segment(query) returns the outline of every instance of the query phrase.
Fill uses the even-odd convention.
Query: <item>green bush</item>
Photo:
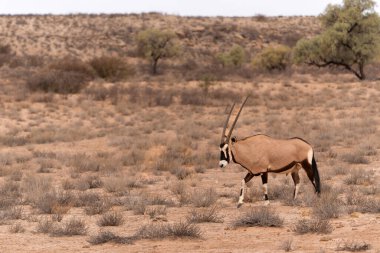
[[[223,67],[239,67],[244,63],[245,59],[245,53],[244,49],[240,46],[238,45],[234,45],[228,52],[224,53],[219,53],[217,56],[217,60],[221,63]]]
[[[290,63],[290,53],[291,51],[289,47],[282,45],[278,45],[276,46],[271,46],[266,48],[253,59],[253,67],[256,69],[269,71],[278,70],[285,70],[288,66]]]

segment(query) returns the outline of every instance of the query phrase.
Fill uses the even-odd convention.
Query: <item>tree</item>
[[[245,54],[244,50],[241,46],[237,45],[234,45],[228,52],[224,53],[220,53],[217,55],[217,59],[223,66],[224,67],[232,66],[236,67],[240,67],[243,63],[245,59]]]
[[[296,63],[304,63],[320,67],[335,66],[341,67],[351,72],[360,80],[364,80],[366,77],[364,70],[365,65],[375,58],[379,52],[380,32],[380,20],[379,15],[374,11],[375,3],[373,0],[344,0],[343,5],[328,5],[324,13],[319,16],[325,31],[312,39],[300,39],[295,47],[293,56]]]
[[[157,65],[159,60],[163,58],[169,58],[177,55],[179,50],[178,46],[175,42],[176,35],[172,32],[168,31],[163,31],[155,29],[147,29],[147,30],[140,32],[137,37],[138,53],[142,56],[150,60],[153,74],[157,74]]]

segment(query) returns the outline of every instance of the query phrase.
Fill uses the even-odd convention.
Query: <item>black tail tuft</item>
[[[319,193],[321,192],[320,185],[320,179],[318,170],[317,165],[313,154],[312,163],[312,168],[314,176],[315,189],[316,193],[320,194]]]

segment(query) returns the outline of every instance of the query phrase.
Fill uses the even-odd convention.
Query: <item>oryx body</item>
[[[245,189],[245,185],[255,176],[261,175],[262,180],[265,200],[268,200],[267,189],[268,173],[291,173],[295,185],[294,198],[297,196],[300,180],[298,172],[300,168],[304,169],[308,177],[314,186],[317,193],[320,193],[320,181],[316,161],[315,163],[314,152],[310,144],[300,138],[282,139],[277,139],[264,135],[260,134],[248,137],[238,140],[231,138],[232,131],[235,125],[243,107],[247,98],[242,105],[227,136],[225,136],[226,127],[233,109],[233,105],[223,130],[220,148],[221,154],[219,163],[220,167],[224,167],[230,162],[235,162],[245,168],[249,172],[242,181],[238,207],[243,203]]]

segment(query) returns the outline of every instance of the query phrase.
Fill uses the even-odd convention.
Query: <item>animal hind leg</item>
[[[268,194],[268,190],[267,186],[268,180],[268,173],[266,172],[261,174],[262,184],[264,196],[264,200],[267,201],[269,201]]]
[[[298,192],[299,188],[300,178],[298,172],[299,171],[295,171],[291,173],[292,178],[294,182],[295,187],[294,192],[293,198],[296,199]]]
[[[245,189],[246,183],[248,183],[254,176],[255,175],[250,172],[248,172],[244,179],[241,182],[241,187],[239,199],[237,207],[238,207],[238,208],[242,206],[244,199]]]
[[[312,184],[313,184],[314,188],[316,187],[314,180],[314,174],[312,169],[312,165],[307,161],[303,161],[305,162],[302,162],[302,166],[304,169],[308,177]]]

